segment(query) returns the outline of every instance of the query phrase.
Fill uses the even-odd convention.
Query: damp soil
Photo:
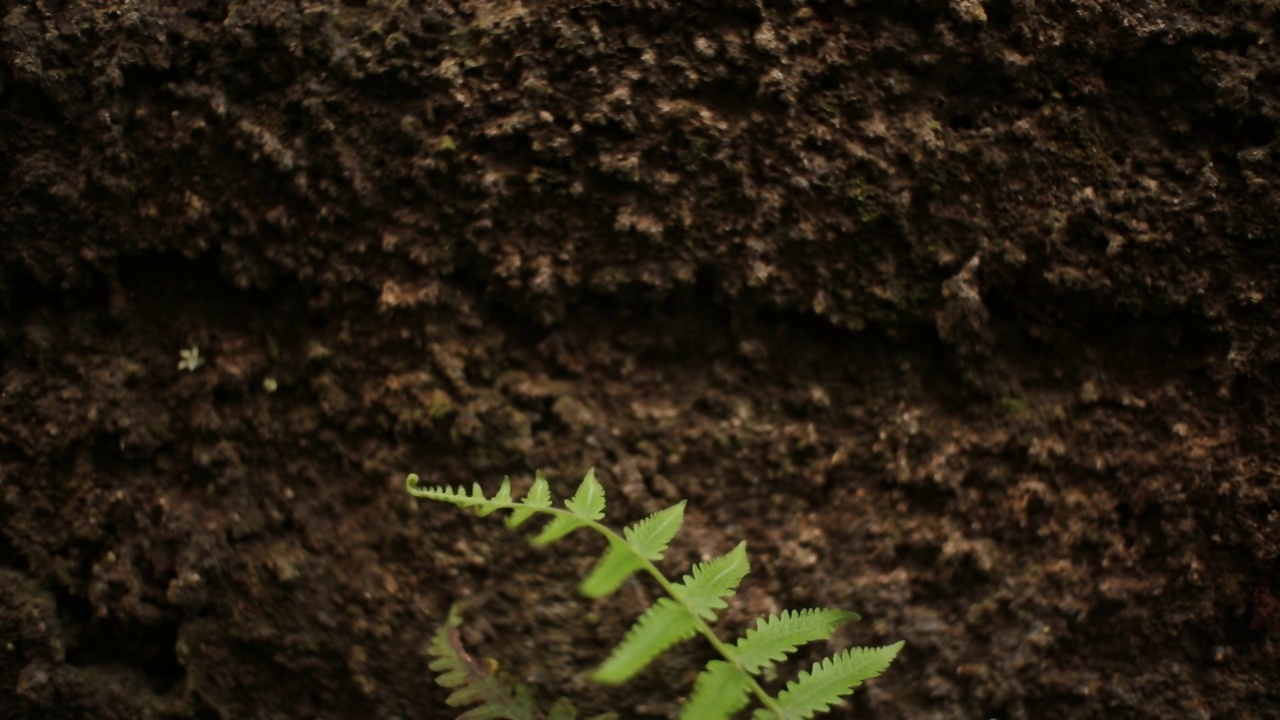
[[[615,524],[687,498],[687,524],[666,562],[671,573],[747,540],[754,568],[721,625],[734,632],[764,612],[812,606],[849,607],[864,618],[797,662],[849,645],[907,641],[898,661],[830,717],[929,720],[1067,718],[1280,718],[1280,244],[1280,11],[1264,2],[1036,0],[646,1],[0,0],[0,718],[451,718],[426,666],[425,645],[453,602],[467,600],[466,645],[530,684],[540,701],[567,694],[585,711],[670,717],[707,652],[693,644],[619,689],[583,679],[655,593],[639,580],[600,603],[577,598],[574,583],[602,547],[587,537],[536,550],[494,523],[408,498],[406,472],[432,483],[526,483],[540,467],[564,494],[593,466],[608,490]]]

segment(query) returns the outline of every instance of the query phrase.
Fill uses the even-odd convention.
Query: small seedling
[[[621,534],[600,523],[605,507],[605,492],[591,470],[563,508],[554,507],[549,485],[539,472],[525,497],[514,499],[509,479],[489,498],[477,483],[473,488],[421,487],[417,474],[407,476],[408,491],[416,497],[450,503],[486,516],[500,510],[511,511],[505,524],[514,529],[536,514],[550,516],[550,521],[531,541],[536,547],[549,544],[582,527],[603,535],[609,547],[580,586],[581,593],[595,599],[613,593],[635,572],[644,572],[653,578],[666,594],[643,614],[592,677],[601,683],[616,684],[632,678],[675,644],[701,635],[718,654],[696,678],[691,695],[680,711],[680,720],[727,720],[756,700],[758,706],[751,720],[805,720],[828,710],[864,681],[879,675],[895,657],[904,643],[875,648],[850,648],[819,661],[774,696],[761,685],[760,678],[771,678],[777,664],[806,643],[830,639],[841,624],[859,618],[855,613],[834,609],[787,611],[761,619],[736,642],[725,642],[710,628],[718,610],[723,609],[749,570],[745,542],[724,555],[696,565],[678,582],[671,581],[656,565],[683,524],[684,500],[624,529]],[[458,616],[452,611],[428,650],[435,658],[430,668],[444,673],[437,682],[455,690],[447,700],[451,705],[480,704],[462,715],[459,720],[503,719],[530,720],[543,716],[535,712],[527,687],[484,671],[463,649],[457,638]],[[577,712],[563,699],[550,710],[549,720],[572,720]]]
[[[197,346],[193,345],[192,347],[180,350],[180,359],[178,363],[178,370],[183,371],[192,372],[204,364],[204,360],[200,356],[199,350]]]

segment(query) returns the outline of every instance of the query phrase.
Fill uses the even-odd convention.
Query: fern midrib
[[[781,720],[785,720],[785,713],[776,700],[758,683],[753,675],[745,670],[731,648],[717,636],[710,626],[692,606],[676,587],[654,563],[631,547],[624,536],[598,521],[589,519],[565,509],[553,507],[534,507],[518,501],[497,501],[486,499],[485,504],[498,510],[513,510],[520,508],[540,514],[568,517],[606,537],[612,545],[620,546],[637,559],[642,569],[650,575],[674,601],[678,603],[694,621],[696,631],[728,662],[748,680],[750,689],[761,704]],[[414,486],[410,486],[410,492],[416,495]]]

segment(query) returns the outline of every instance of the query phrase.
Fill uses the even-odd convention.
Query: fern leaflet
[[[505,524],[510,528],[517,527],[527,520],[537,511],[551,507],[552,501],[549,485],[540,472],[536,472],[534,483],[520,504],[524,507],[516,507],[507,519]],[[503,486],[509,488],[509,481],[504,480]],[[504,493],[500,490],[494,501]]]
[[[878,648],[852,648],[815,663],[809,671],[801,671],[797,679],[788,683],[786,688],[777,698],[779,709],[776,713],[760,710],[753,715],[753,720],[806,720],[838,703],[856,687],[866,680],[877,676],[890,664],[904,643],[900,643]]]
[[[806,643],[830,638],[836,629],[846,622],[859,619],[855,613],[834,609],[809,609],[798,611],[788,611],[759,620],[754,628],[748,630],[744,637],[735,644],[734,652],[743,670],[750,673],[758,673],[783,659],[801,645]]]
[[[693,637],[697,631],[696,619],[685,609],[670,598],[661,598],[648,609],[631,628],[626,636],[591,677],[599,682],[613,684],[624,682],[645,667],[656,657],[671,646]]]
[[[730,552],[706,562],[695,565],[691,575],[686,575],[681,584],[675,586],[674,591],[698,616],[706,620],[715,620],[715,610],[724,608],[728,605],[724,598],[731,596],[741,581],[749,571],[745,542],[741,542]]]
[[[597,521],[604,516],[604,490],[596,479],[592,469],[588,474],[572,498],[565,502],[568,513],[556,515],[543,531],[532,540],[533,545],[543,546],[560,539],[569,533],[591,522]]]
[[[487,501],[476,507],[476,514],[482,518],[493,513],[512,500],[510,483],[509,478],[504,478],[499,490],[494,496],[491,501]],[[483,497],[483,493],[477,484],[473,492]]]

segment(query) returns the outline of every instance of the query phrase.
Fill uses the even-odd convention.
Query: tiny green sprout
[[[262,385],[264,389],[267,393],[273,393],[277,391],[278,387],[277,381],[274,378],[268,377],[263,380]]]
[[[204,364],[204,360],[200,356],[199,349],[194,344],[191,348],[179,350],[180,359],[178,363],[178,370],[183,371],[192,372]]]

